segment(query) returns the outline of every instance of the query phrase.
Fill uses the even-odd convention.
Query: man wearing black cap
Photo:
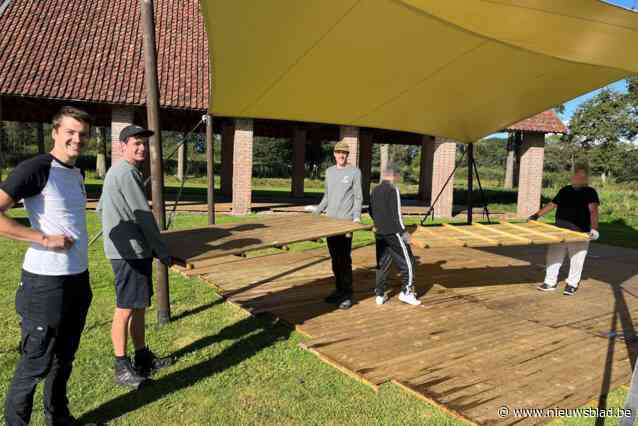
[[[98,210],[101,211],[105,254],[110,260],[115,276],[116,304],[111,333],[115,357],[115,380],[117,384],[138,388],[153,371],[171,364],[171,358],[157,358],[147,347],[145,341],[145,309],[150,305],[153,292],[152,279],[152,258],[157,257],[163,264],[170,265],[171,261],[166,247],[161,238],[159,228],[152,214],[145,194],[142,175],[139,169],[146,157],[146,140],[154,132],[132,124],[123,129],[120,134],[120,146],[123,159],[112,166],[105,177],[102,194]],[[129,331],[135,350],[135,356],[132,364],[126,354],[127,339]]]

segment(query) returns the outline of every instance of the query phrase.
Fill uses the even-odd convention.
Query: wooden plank
[[[555,231],[559,230],[563,233],[569,234],[578,240],[586,241],[590,240],[586,233],[578,232],[568,229],[564,228],[560,228],[556,226],[548,224],[538,221],[532,220],[531,223],[540,225],[540,226],[545,228],[549,230]]]
[[[496,228],[496,226],[486,226],[480,223],[474,223],[473,226],[493,232],[498,234],[518,241],[525,244],[531,245],[532,241],[526,238],[504,231],[500,229]]]
[[[246,252],[275,247],[283,247],[294,243],[350,233],[360,230],[369,230],[373,226],[353,222],[309,215],[292,215],[290,216],[270,218],[257,221],[215,225],[185,230],[163,232],[162,236],[167,244],[170,253],[177,263],[183,266],[193,268],[197,262],[222,256],[246,254]]]
[[[557,242],[562,242],[565,240],[564,239],[550,235],[534,229],[522,226],[519,224],[508,222],[503,222],[504,225],[512,227],[519,230],[523,230],[547,239],[553,240]]]
[[[497,246],[499,245],[498,242],[487,237],[481,236],[459,226],[454,226],[443,222],[442,226],[448,229],[452,229],[474,239],[478,239],[483,240],[490,244],[490,245]]]

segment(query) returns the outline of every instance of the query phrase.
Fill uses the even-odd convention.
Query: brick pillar
[[[543,168],[544,158],[544,134],[538,133],[524,132],[522,136],[522,142],[520,148],[520,156],[517,211],[518,217],[523,218],[527,217],[536,212],[540,207],[542,187]]]
[[[349,143],[350,148],[350,152],[348,158],[348,163],[356,167],[359,167],[359,127],[353,126],[340,126],[340,141]]]
[[[220,173],[221,187],[221,194],[228,196],[232,196],[233,189],[232,185],[233,173],[233,157],[234,135],[235,130],[233,121],[226,120],[222,123],[221,146],[221,169]]]
[[[452,140],[437,137],[434,141],[431,166],[432,172],[430,199],[433,202],[444,186],[453,171],[455,166],[456,146],[456,142]],[[452,217],[453,197],[453,189],[454,177],[452,177],[443,191],[434,208],[434,216],[439,217],[448,218]]]
[[[361,129],[359,137],[359,167],[361,171],[362,183],[362,189],[364,202],[369,202],[372,159],[372,146],[373,148],[372,132],[368,129]]]
[[[119,142],[119,135],[122,129],[129,125],[133,124],[134,116],[134,110],[132,107],[120,106],[113,106],[111,112],[111,166],[115,165],[122,157]]]
[[[390,159],[389,152],[389,144],[383,144],[381,145],[380,146],[380,157],[379,178],[379,183],[380,181],[381,183],[383,170],[385,169]]]
[[[307,132],[304,128],[296,126],[293,131],[293,137],[292,141],[293,147],[293,164],[292,171],[291,194],[292,197],[304,197],[304,191],[305,166],[306,146],[306,140]]]
[[[514,175],[516,158],[515,141],[515,133],[508,133],[507,152],[505,170],[504,189],[512,189],[514,186]]]
[[[431,201],[432,191],[433,163],[435,147],[435,138],[428,135],[422,135],[421,152],[420,171],[419,184],[418,199],[430,203]]]
[[[232,213],[235,215],[244,215],[251,212],[251,205],[253,149],[253,119],[235,119],[235,126],[233,144],[232,207]]]

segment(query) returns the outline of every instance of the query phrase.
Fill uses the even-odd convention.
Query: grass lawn
[[[90,248],[90,271],[94,297],[69,388],[71,410],[84,422],[108,421],[117,425],[193,425],[280,424],[359,425],[381,424],[394,425],[460,425],[464,423],[411,396],[392,384],[381,385],[379,393],[341,373],[298,347],[302,336],[267,316],[251,317],[235,306],[225,303],[208,287],[197,279],[186,279],[172,272],[170,277],[173,322],[157,330],[154,307],[148,314],[147,332],[150,348],[161,354],[176,354],[179,362],[157,376],[155,383],[139,392],[131,392],[113,385],[110,323],[114,302],[111,268],[102,253],[101,243]],[[14,297],[25,245],[0,238],[3,274],[0,278],[0,324],[4,331],[0,337],[0,396],[3,401],[18,357],[16,349],[19,338],[18,320],[14,308]],[[636,217],[625,218],[622,223],[615,217],[608,221],[603,217],[602,233],[607,242],[638,247]],[[205,224],[206,216],[178,214],[173,224],[176,229]],[[608,399],[608,407],[622,406],[627,388],[612,391]],[[595,419],[572,418],[556,420],[553,424],[578,425],[594,425]],[[33,424],[42,424],[41,388],[36,396]],[[95,213],[88,213],[89,234],[93,235],[100,229]],[[354,244],[365,244],[372,241],[371,232],[357,232]],[[293,250],[317,247],[317,242],[292,245]],[[288,186],[278,183],[260,187],[269,190]],[[12,214],[24,217],[24,210],[13,210]],[[220,222],[241,219],[220,216]],[[617,425],[616,419],[609,419],[605,425]]]

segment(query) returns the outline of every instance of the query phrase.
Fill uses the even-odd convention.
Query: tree
[[[618,171],[620,167],[618,144],[624,141],[632,140],[638,133],[638,123],[631,102],[632,93],[624,94],[608,89],[604,89],[589,100],[580,105],[576,110],[570,121],[570,133],[567,139],[569,143],[585,150],[593,171],[600,174],[603,181],[611,174]]]

